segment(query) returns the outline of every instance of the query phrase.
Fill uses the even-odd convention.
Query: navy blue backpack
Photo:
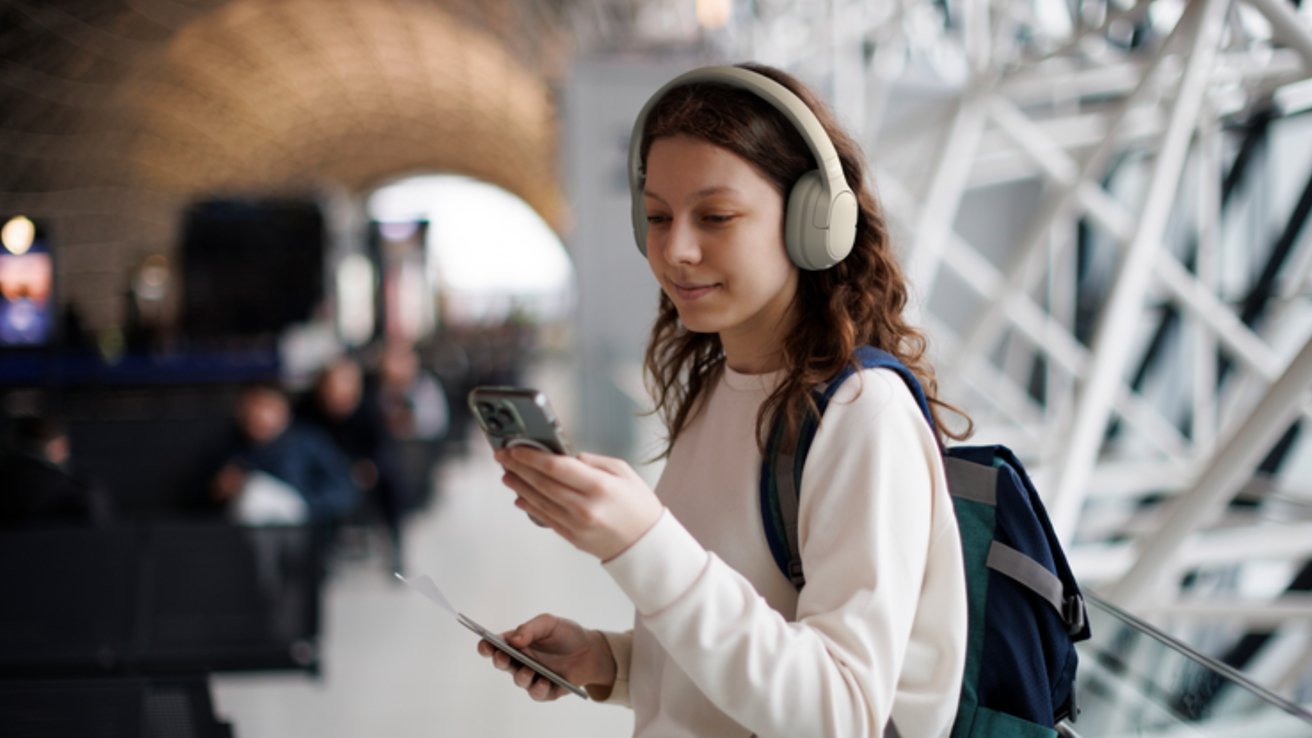
[[[1056,736],[1055,723],[1078,714],[1074,686],[1077,658],[1074,643],[1090,636],[1083,599],[1040,499],[1014,453],[1002,446],[955,446],[944,451],[944,464],[962,541],[968,596],[968,639],[964,678],[952,738],[1007,736],[1022,738]],[[775,425],[762,464],[760,490],[763,521],[771,551],[781,571],[800,589],[805,583],[797,540],[798,497],[804,463],[820,420],[814,415],[805,419],[794,449],[781,449],[782,425]],[[866,346],[855,353],[861,367],[895,370],[911,389],[928,423],[935,425],[923,392],[914,374],[889,353]],[[857,370],[852,364],[816,393],[821,415],[839,385]],[[892,726],[886,735],[897,735]]]

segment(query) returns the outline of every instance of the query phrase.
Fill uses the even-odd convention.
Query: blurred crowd
[[[407,516],[434,494],[431,471],[452,424],[448,394],[437,374],[425,367],[414,344],[389,340],[359,353],[339,353],[322,364],[305,387],[294,388],[278,380],[247,381],[237,389],[231,409],[231,431],[220,445],[198,455],[197,483],[177,492],[180,512],[224,518],[241,525],[318,525],[332,532],[331,541],[359,531],[381,531],[390,570],[403,571],[403,537]],[[76,463],[67,426],[52,412],[15,416],[7,425],[0,460],[0,529],[70,525],[109,526],[122,519],[106,486]],[[122,459],[122,463],[149,464],[150,458]]]
[[[312,523],[335,528],[351,523],[379,521],[384,529],[391,569],[403,571],[403,523],[431,480],[419,478],[404,462],[401,444],[410,441],[438,441],[446,434],[449,424],[448,400],[437,376],[423,368],[413,345],[389,342],[367,366],[363,358],[346,354],[330,360],[319,372],[308,390],[295,397],[275,383],[255,383],[243,387],[236,402],[234,437],[215,462],[209,484],[198,489],[200,505],[226,514],[233,521],[248,525]]]

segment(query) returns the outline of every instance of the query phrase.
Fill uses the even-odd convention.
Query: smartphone
[[[544,393],[530,388],[502,386],[482,386],[472,389],[468,396],[468,406],[494,449],[527,446],[562,455],[573,455],[572,447],[563,432],[558,418]]]
[[[503,639],[460,613],[458,620],[461,624],[478,635],[511,658],[515,662],[527,667],[557,685],[586,700],[589,699],[585,690],[567,680],[563,676],[519,650],[510,645]]]

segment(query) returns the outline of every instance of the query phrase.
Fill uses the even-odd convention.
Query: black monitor
[[[188,338],[201,341],[275,335],[285,327],[311,318],[324,293],[325,224],[322,211],[315,201],[294,199],[215,199],[195,203],[185,210],[182,237],[184,288],[182,323]]]

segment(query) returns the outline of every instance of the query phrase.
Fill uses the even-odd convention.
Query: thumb
[[[546,614],[541,614],[522,624],[506,636],[506,641],[517,648],[524,648],[550,635],[554,629],[556,621],[556,617]]]

